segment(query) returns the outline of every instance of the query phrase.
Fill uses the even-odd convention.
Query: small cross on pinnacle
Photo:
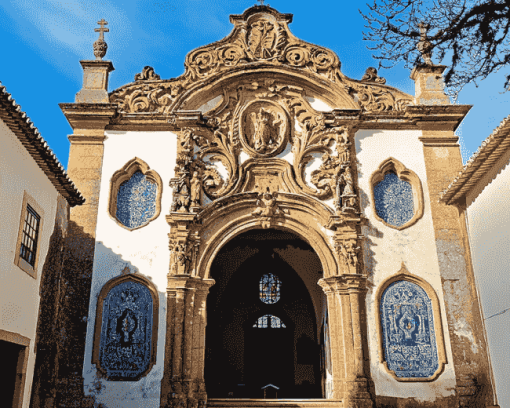
[[[257,0],[260,4],[261,6],[264,5],[264,1],[266,0]]]
[[[98,40],[95,41],[93,45],[94,49],[94,55],[96,56],[96,60],[102,60],[106,53],[107,49],[107,44],[104,40],[104,32],[109,32],[109,29],[104,26],[109,23],[103,19],[102,19],[96,24],[100,24],[100,28],[95,28],[94,31],[100,33]]]
[[[103,19],[101,19],[97,24],[101,25],[100,26],[100,28],[95,28],[94,32],[99,32],[100,34],[99,38],[100,40],[104,40],[104,32],[109,32],[109,29],[104,26],[109,24],[108,23],[108,22]]]

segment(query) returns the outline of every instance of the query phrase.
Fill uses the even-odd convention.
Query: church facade
[[[410,74],[416,85],[415,97],[390,86],[370,67],[361,80],[348,78],[340,71],[340,60],[332,51],[295,38],[289,29],[293,17],[266,6],[256,6],[230,17],[234,29],[226,39],[196,49],[187,55],[182,77],[163,80],[148,66],[130,83],[108,94],[108,76],[114,64],[102,60],[107,49],[102,34],[94,45],[96,61],[82,61],[85,82],[74,103],[60,104],[73,130],[68,171],[87,201],[70,212],[82,240],[81,271],[88,286],[81,295],[89,299],[84,340],[78,340],[74,379],[59,379],[58,387],[83,406],[126,407],[328,406],[339,407],[494,406],[492,379],[464,218],[455,207],[439,202],[439,196],[462,167],[458,138],[454,133],[471,106],[451,105],[442,85],[443,66],[422,64]]]

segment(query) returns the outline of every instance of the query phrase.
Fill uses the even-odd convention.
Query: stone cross
[[[428,23],[419,22],[418,27],[420,30],[420,40],[417,44],[417,48],[421,54],[423,59],[427,65],[433,65],[431,58],[432,54],[433,45],[429,40],[428,42],[427,32],[430,27]]]
[[[95,28],[95,32],[99,32],[100,34],[99,39],[104,41],[104,32],[109,32],[109,29],[104,26],[108,24],[108,22],[103,19],[101,19],[97,24],[101,25],[100,26],[100,28]]]
[[[266,0],[256,0],[261,4],[259,5],[264,5],[264,1]]]

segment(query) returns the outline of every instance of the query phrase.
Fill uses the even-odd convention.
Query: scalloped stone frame
[[[163,186],[162,181],[158,173],[150,168],[142,159],[136,157],[129,161],[119,170],[115,172],[111,178],[110,183],[109,212],[110,217],[120,226],[130,231],[132,231],[146,226],[160,215],[161,209],[161,199]],[[116,216],[117,208],[117,197],[119,189],[122,183],[130,179],[139,170],[149,181],[153,182],[157,185],[156,208],[154,215],[144,224],[134,228],[131,228],[123,224]]]
[[[146,278],[140,275],[130,273],[115,277],[106,283],[101,290],[98,297],[93,345],[92,360],[92,364],[95,364],[97,369],[101,374],[105,378],[112,381],[137,381],[149,373],[156,362],[156,358],[158,331],[159,326],[158,322],[159,310],[159,296],[156,288],[152,282]],[[151,354],[149,363],[147,369],[132,379],[112,379],[108,378],[107,371],[101,366],[100,359],[100,342],[103,320],[103,305],[104,301],[111,289],[120,284],[127,281],[131,281],[145,286],[149,291],[151,295],[153,304],[153,322],[151,344]]]
[[[372,175],[370,180],[372,204],[371,204],[374,215],[378,221],[391,228],[398,230],[402,230],[411,226],[417,222],[423,215],[424,208],[423,191],[420,179],[412,170],[408,169],[400,162],[391,157],[381,163],[377,170]],[[374,193],[374,188],[376,184],[384,180],[385,177],[388,172],[394,172],[400,180],[406,181],[411,184],[413,194],[414,214],[412,218],[407,222],[400,226],[391,225],[381,218],[377,212]]]
[[[439,300],[434,290],[431,285],[422,279],[410,273],[402,262],[401,269],[393,276],[384,281],[379,287],[376,293],[376,324],[378,336],[379,360],[389,374],[396,380],[400,382],[431,382],[438,378],[442,373],[447,362],[441,316]],[[403,280],[414,283],[425,291],[431,302],[433,313],[436,345],[438,357],[438,368],[435,373],[430,376],[425,378],[417,377],[413,378],[411,377],[407,378],[397,377],[394,371],[390,370],[385,359],[383,340],[383,333],[381,321],[381,316],[380,305],[384,291],[394,282]]]

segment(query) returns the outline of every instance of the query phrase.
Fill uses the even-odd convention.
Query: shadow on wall
[[[50,239],[48,253],[42,271],[40,290],[41,298],[35,343],[36,357],[30,407],[37,408],[64,404],[68,401],[82,400],[84,396],[82,390],[83,380],[81,376],[85,343],[86,323],[90,293],[91,276],[93,257],[94,239],[74,222],[69,222],[69,208],[61,202],[59,196],[55,226]]]
[[[91,309],[91,324],[95,324],[95,307],[100,289],[109,280],[120,275],[126,266],[133,272],[138,269],[101,243],[95,243],[95,239],[74,222],[69,220],[69,208],[59,200],[54,230],[51,235],[48,252],[42,269],[40,289],[41,298],[35,343],[36,357],[30,407],[36,408],[64,406],[76,406],[77,401],[80,407],[105,407],[96,401],[97,397],[109,394],[108,389],[112,383],[100,377],[100,373],[94,373],[94,378],[88,387],[88,397],[84,392],[84,381],[83,372],[87,326],[92,283],[92,274],[95,249],[96,256],[108,261],[101,266],[104,273],[100,281],[93,307]],[[115,396],[122,399],[123,407],[140,406],[140,400],[144,401],[144,406],[159,406],[159,398],[162,368],[155,366],[142,380],[130,382],[116,382]],[[159,313],[159,337],[164,336],[166,297],[164,292],[158,292],[161,307]],[[161,345],[158,355],[163,352],[163,343],[158,341]],[[157,405],[150,403],[148,399],[157,400]],[[88,373],[96,372],[95,368]],[[159,361],[164,361],[161,355]]]
[[[83,375],[87,399],[91,401],[90,407],[102,406],[108,401],[123,407],[160,407],[161,382],[163,377],[164,343],[166,332],[166,293],[161,291],[157,292],[159,299],[158,321],[156,323],[156,363],[147,374],[135,381],[121,380],[114,381],[106,379],[91,360],[93,347],[98,347],[94,342],[97,308],[99,293],[106,283],[122,275],[132,274],[143,277],[152,282],[151,277],[140,272],[138,267],[115,252],[101,242],[97,242],[95,248],[95,261],[94,280],[91,292],[93,300],[88,311],[91,328],[88,333]]]

